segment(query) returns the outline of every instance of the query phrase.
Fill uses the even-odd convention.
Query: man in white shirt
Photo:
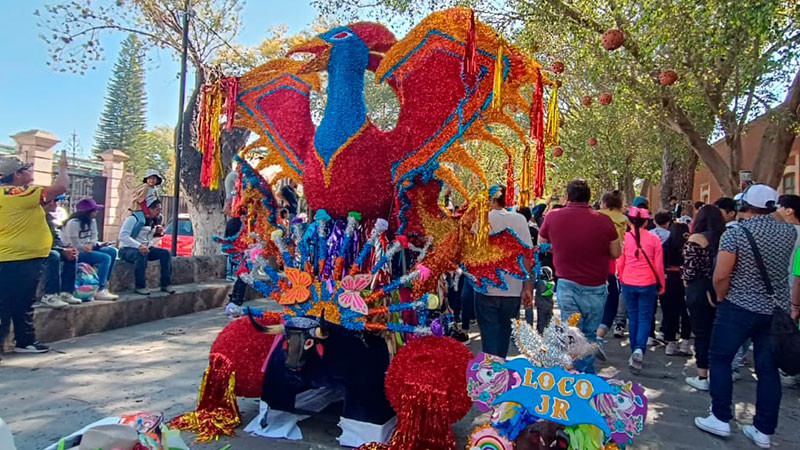
[[[511,319],[519,317],[521,301],[526,307],[532,307],[533,297],[533,284],[531,280],[520,280],[503,273],[502,278],[505,286],[499,288],[488,286],[486,294],[476,292],[476,315],[481,335],[482,347],[483,352],[506,358],[508,352],[511,334]],[[505,200],[505,188],[496,186],[489,190],[493,208],[489,213],[489,220],[491,233],[498,233],[506,229],[512,230],[516,236],[525,246],[532,247],[533,245],[527,223],[524,216],[516,212],[507,210]],[[532,264],[529,258],[525,258],[523,262],[527,272],[531,272]]]
[[[157,231],[163,233],[163,227],[154,223],[155,219],[159,217],[162,208],[160,200],[156,199],[147,204],[148,212],[145,217],[145,222],[143,226],[137,227],[137,218],[131,214],[123,223],[118,238],[120,250],[119,254],[120,258],[134,264],[135,292],[142,295],[149,295],[150,291],[146,287],[145,270],[148,261],[160,261],[161,274],[160,281],[161,291],[171,294],[177,292],[170,286],[171,280],[171,256],[168,250],[152,246],[153,237]]]

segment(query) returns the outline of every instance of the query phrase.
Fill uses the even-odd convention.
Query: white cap
[[[753,207],[766,209],[773,208],[777,205],[778,197],[778,192],[770,186],[763,184],[753,184],[746,188],[742,194],[741,200],[748,205]]]

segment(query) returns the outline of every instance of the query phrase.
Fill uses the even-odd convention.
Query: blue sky
[[[41,31],[36,25],[37,19],[32,13],[50,0],[0,1],[0,17],[6,18],[0,30],[0,120],[0,144],[14,145],[10,135],[33,128],[43,129],[54,134],[62,140],[57,149],[69,139],[74,130],[77,134],[84,152],[90,151],[99,117],[103,108],[107,84],[123,35],[106,35],[103,39],[106,59],[84,75],[57,72],[45,66],[49,56],[45,44],[38,36]],[[236,40],[246,45],[254,45],[268,35],[269,27],[286,23],[290,33],[307,28],[318,14],[308,2],[277,0],[250,0],[245,5],[242,16],[243,28]],[[179,64],[168,51],[151,52],[146,81],[148,100],[148,127],[163,125],[173,126],[177,119],[178,81]]]

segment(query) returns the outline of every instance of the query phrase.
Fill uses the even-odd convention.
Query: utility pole
[[[180,183],[181,155],[184,145],[184,117],[185,99],[188,46],[189,17],[191,12],[189,0],[185,0],[183,16],[182,55],[181,63],[180,82],[179,110],[178,117],[177,136],[175,148],[175,171],[174,198],[172,220],[172,233],[171,252],[172,256],[177,256],[178,228],[179,203],[180,195]]]

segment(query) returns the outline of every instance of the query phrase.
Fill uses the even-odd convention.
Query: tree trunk
[[[698,161],[698,157],[696,153],[692,151],[687,151],[684,147],[674,148],[665,145],[662,149],[662,166],[660,184],[660,208],[666,208],[670,197],[674,195],[679,201],[692,199],[695,172]]]
[[[219,245],[213,242],[213,236],[221,235],[225,231],[226,218],[222,211],[224,200],[224,188],[213,190],[202,187],[200,180],[200,174],[202,163],[202,156],[196,148],[193,138],[194,120],[197,111],[200,89],[205,79],[202,72],[198,70],[196,74],[196,85],[188,101],[184,115],[184,124],[182,129],[184,146],[181,155],[181,190],[187,202],[194,229],[194,255],[210,255],[219,254],[220,250]],[[223,178],[230,167],[232,155],[237,152],[246,144],[249,134],[247,130],[237,128],[229,132],[223,131],[221,138],[221,147],[223,166]]]
[[[643,197],[647,197],[649,193],[650,185],[651,184],[649,179],[645,179],[642,184],[639,195]]]
[[[777,188],[785,169],[785,164],[797,135],[797,130],[800,123],[800,71],[798,71],[783,103],[773,110],[768,117],[770,123],[765,131],[753,169],[753,179],[758,182],[764,183]]]

